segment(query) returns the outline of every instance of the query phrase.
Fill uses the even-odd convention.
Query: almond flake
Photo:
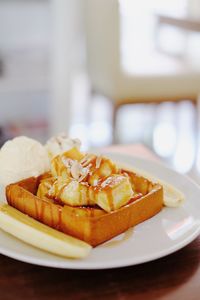
[[[96,168],[97,170],[100,166],[102,161],[102,156],[98,156],[96,160]]]
[[[61,156],[61,159],[65,167],[67,168],[71,167],[74,162],[72,159],[68,158],[64,157],[66,156]]]
[[[82,168],[80,173],[81,173],[78,181],[80,182],[88,176],[89,172],[89,167],[84,167],[86,168]]]
[[[83,167],[87,166],[90,162],[90,161],[94,159],[96,157],[92,154],[86,154],[80,162]]]
[[[74,161],[72,165],[70,170],[71,172],[72,177],[77,180],[78,180],[80,175],[81,169],[82,168],[80,164],[76,161]]]
[[[86,178],[87,176],[87,174],[84,174],[80,176],[78,180],[78,182],[80,182]]]

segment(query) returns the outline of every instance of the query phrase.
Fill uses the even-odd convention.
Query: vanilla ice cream
[[[50,158],[52,158],[69,150],[75,147],[75,148],[80,149],[81,143],[79,139],[75,139],[67,138],[68,137],[64,134],[60,134],[60,135],[53,137],[47,141],[46,146],[46,148]]]
[[[42,174],[50,170],[50,166],[49,161],[47,150],[39,142],[32,139],[24,136],[20,136],[13,139],[5,143],[0,150],[0,184],[7,185],[32,176],[37,176]]]

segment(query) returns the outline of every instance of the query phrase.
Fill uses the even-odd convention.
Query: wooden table
[[[196,299],[200,299],[200,236],[189,245],[175,253],[164,258],[148,263],[136,266],[110,270],[92,271],[78,271],[54,269],[36,266],[20,262],[0,255],[0,299],[4,300],[33,299],[54,299],[58,300],[65,299],[73,300],[90,299],[112,299],[119,300],[132,299],[136,300],[167,299],[171,300],[184,299],[191,300]],[[149,150],[140,145],[134,146],[117,146],[112,148],[112,150],[140,155],[153,159],[157,159]]]

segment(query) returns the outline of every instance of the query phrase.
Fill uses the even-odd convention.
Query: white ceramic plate
[[[134,265],[157,259],[179,250],[197,237],[200,232],[200,189],[197,185],[187,178],[165,167],[161,164],[135,157],[119,154],[109,154],[109,156],[116,161],[127,164],[133,167],[142,169],[172,184],[181,190],[186,195],[186,200],[183,206],[179,208],[164,208],[160,213],[125,233],[92,250],[90,255],[86,259],[78,260],[66,259],[46,253],[24,243],[5,233],[0,230],[0,253],[18,260],[34,264],[59,268],[76,269],[101,269],[121,267]]]

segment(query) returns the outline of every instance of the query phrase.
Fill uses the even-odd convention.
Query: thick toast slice
[[[96,246],[124,232],[129,228],[138,224],[150,218],[159,212],[163,206],[163,189],[161,185],[156,183],[151,182],[145,178],[134,173],[131,173],[131,179],[135,189],[140,196],[130,199],[129,203],[119,209],[111,212],[107,212],[97,207],[74,207],[67,205],[62,205],[51,199],[43,199],[36,196],[38,187],[43,177],[32,177],[6,187],[6,195],[8,203],[22,212],[47,225],[58,230],[71,235],[85,241],[91,245]]]

